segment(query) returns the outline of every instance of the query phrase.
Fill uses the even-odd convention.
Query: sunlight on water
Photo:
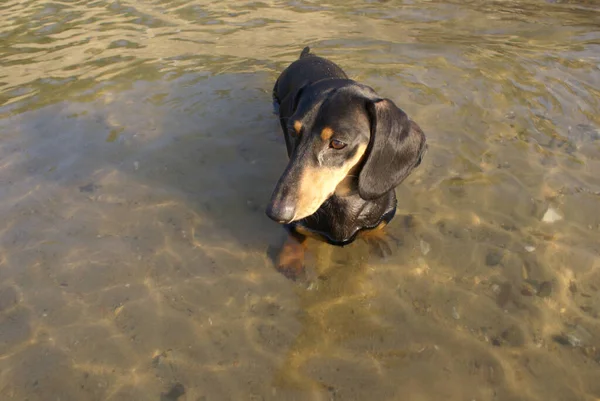
[[[178,0],[60,1],[4,0],[0,9],[0,400],[416,400],[600,400],[600,177],[600,9],[595,1],[399,1],[287,1],[233,2]],[[311,284],[303,288],[275,271],[269,252],[280,244],[284,232],[263,211],[286,161],[285,145],[271,105],[271,90],[276,77],[306,46],[338,63],[352,76],[397,102],[426,132],[430,149],[422,165],[398,188],[399,210],[388,230],[399,239],[391,256],[382,260],[361,241],[342,249],[311,242],[309,264]]]

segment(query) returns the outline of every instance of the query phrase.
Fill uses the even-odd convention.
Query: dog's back
[[[344,71],[336,64],[328,60],[315,55],[310,52],[310,48],[307,46],[302,51],[298,60],[295,61],[284,70],[279,77],[273,89],[273,99],[276,104],[280,104],[285,97],[305,85],[325,79],[349,79]]]

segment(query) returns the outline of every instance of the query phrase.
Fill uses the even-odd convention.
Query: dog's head
[[[378,97],[372,89],[356,84],[322,93],[317,99],[309,90],[299,90],[289,106],[293,112],[287,123],[287,130],[290,137],[290,160],[276,186],[267,210],[267,215],[277,222],[288,223],[302,219],[315,213],[324,202],[335,193],[341,196],[357,191],[362,199],[371,200],[379,198],[400,184],[420,162],[426,147],[425,136],[417,124],[410,120],[407,115],[390,100]]]

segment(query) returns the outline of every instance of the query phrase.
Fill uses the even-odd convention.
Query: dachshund
[[[285,226],[290,235],[279,256],[278,270],[288,277],[296,280],[303,272],[305,239],[309,236],[339,247],[350,244],[362,233],[381,229],[394,218],[397,202],[395,189],[420,164],[427,149],[426,137],[420,127],[389,99],[380,96],[370,87],[350,79],[338,65],[313,53],[306,46],[297,59],[280,74],[273,88],[273,104],[284,135],[289,161],[274,190],[265,212],[269,218]]]

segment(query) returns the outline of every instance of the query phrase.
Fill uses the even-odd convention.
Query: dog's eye
[[[330,147],[337,150],[343,149],[345,146],[346,148],[346,144],[338,140],[334,139],[330,141]]]

